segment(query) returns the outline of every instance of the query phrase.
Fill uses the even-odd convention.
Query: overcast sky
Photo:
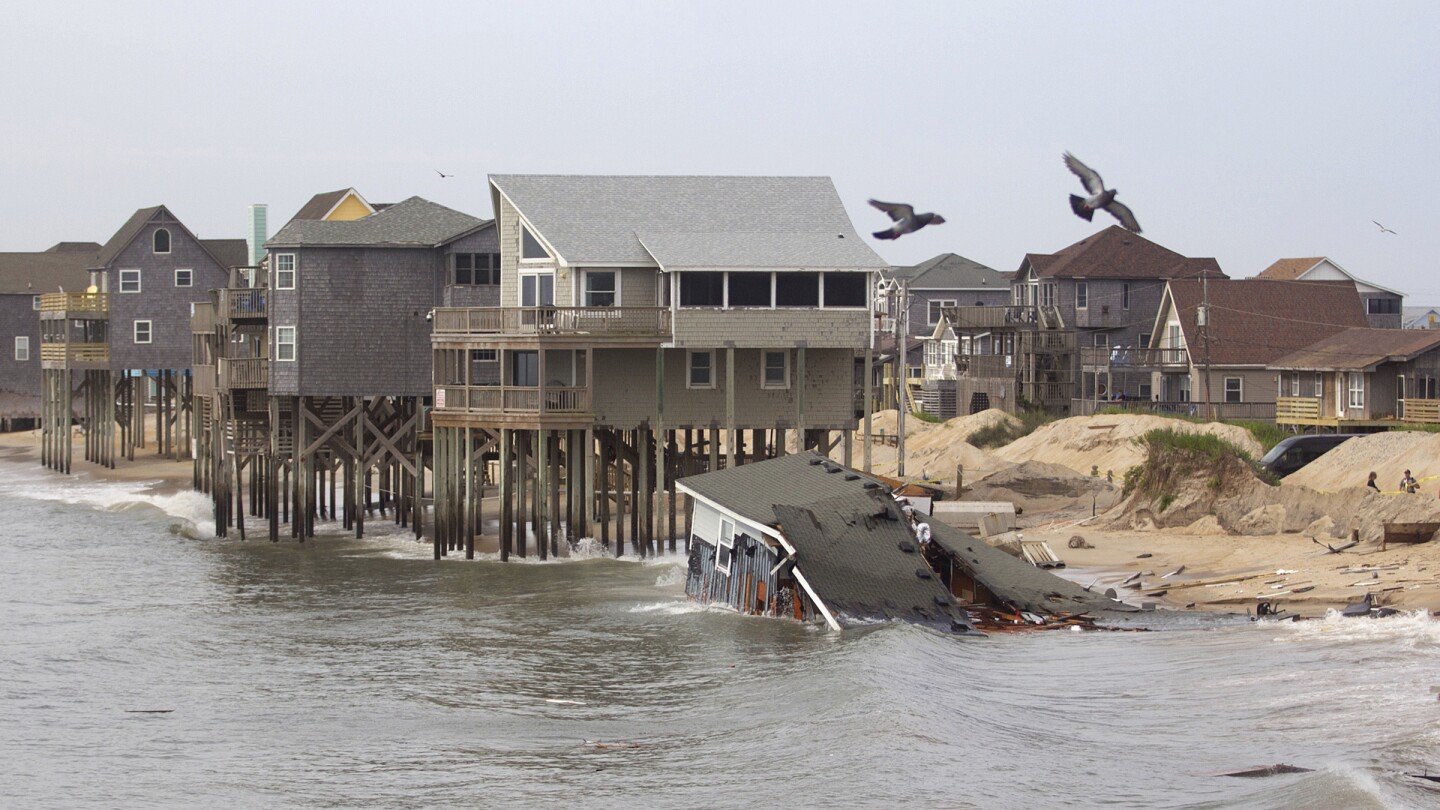
[[[0,74],[0,250],[39,250],[59,240],[106,240],[136,208],[163,202],[202,237],[243,237],[247,204],[270,203],[272,232],[314,192],[354,185],[373,202],[418,195],[478,216],[489,216],[486,173],[822,174],[832,176],[860,232],[887,224],[865,198],[907,201],[945,215],[947,224],[875,248],[891,263],[907,264],[952,251],[1009,272],[1026,252],[1054,252],[1110,222],[1102,213],[1091,225],[1070,214],[1065,197],[1080,187],[1059,160],[1066,148],[1095,167],[1135,211],[1148,237],[1190,256],[1215,256],[1230,276],[1253,275],[1278,257],[1327,255],[1363,278],[1410,293],[1409,304],[1440,303],[1437,146],[1440,142],[1440,3],[1069,3],[1065,4],[837,3],[266,3],[245,3],[104,4],[30,3],[8,7],[0,41],[7,68]],[[1399,232],[1381,235],[1372,218]]]

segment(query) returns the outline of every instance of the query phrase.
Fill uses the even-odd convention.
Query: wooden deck
[[[673,333],[670,309],[661,307],[486,307],[482,308],[436,308],[431,339],[435,342],[462,342],[468,338],[494,338],[513,337],[524,338],[559,337],[610,341],[655,343],[670,338]]]
[[[77,318],[92,319],[101,319],[108,318],[108,293],[69,292],[58,292],[41,294],[40,318],[46,320]]]
[[[43,369],[83,369],[98,370],[108,368],[109,358],[109,343],[41,343],[40,348],[40,357]]]
[[[437,422],[452,426],[476,425],[544,429],[559,429],[588,426],[594,422],[591,400],[591,389],[584,386],[554,386],[532,387],[492,385],[467,386],[448,385],[436,388],[433,414]]]
[[[1276,424],[1284,426],[1333,428],[1337,430],[1378,428],[1383,429],[1418,424],[1440,424],[1440,400],[1411,399],[1400,403],[1399,415],[1384,415],[1361,419],[1345,417],[1326,412],[1319,397],[1279,397],[1276,403]]]

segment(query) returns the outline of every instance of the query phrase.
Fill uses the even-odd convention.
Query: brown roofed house
[[[1365,313],[1353,282],[1282,281],[1263,279],[1176,279],[1168,285],[1152,330],[1149,354],[1155,361],[1155,387],[1160,400],[1183,408],[1189,406],[1199,415],[1207,415],[1204,403],[1215,403],[1215,415],[1231,418],[1270,418],[1278,392],[1274,373],[1267,368],[1280,357],[1349,328],[1366,326]],[[1208,318],[1200,316],[1208,297]]]
[[[1378,328],[1401,328],[1403,319],[1402,311],[1404,295],[1399,292],[1359,278],[1328,257],[1309,257],[1305,258],[1285,258],[1277,260],[1259,274],[1257,278],[1270,280],[1291,281],[1349,281],[1355,284],[1367,315],[1368,325]]]
[[[1330,335],[1270,362],[1269,369],[1278,375],[1280,393],[1275,420],[1282,426],[1329,427],[1341,430],[1409,423],[1440,424],[1440,392],[1436,385],[1440,375],[1440,332],[1429,330],[1410,330],[1351,328]]]

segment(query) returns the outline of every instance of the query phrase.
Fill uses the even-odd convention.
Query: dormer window
[[[534,236],[528,228],[522,225],[522,249],[521,258],[525,260],[550,260],[551,256]]]
[[[153,252],[157,254],[169,254],[171,251],[171,235],[168,229],[164,228],[159,228],[154,231],[152,238],[153,246]]]

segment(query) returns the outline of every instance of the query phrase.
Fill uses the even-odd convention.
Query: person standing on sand
[[[1379,490],[1377,482],[1377,473],[1372,470],[1369,474],[1366,486],[1367,487],[1378,492]]]
[[[1418,488],[1418,483],[1412,475],[1410,470],[1406,469],[1400,485],[1400,490],[1405,493],[1410,494],[1414,494]]]

